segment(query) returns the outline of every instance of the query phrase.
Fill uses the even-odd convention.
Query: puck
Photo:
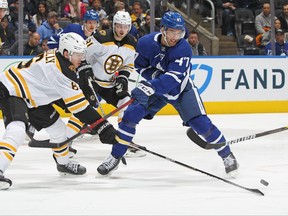
[[[270,185],[269,184],[268,182],[262,179],[261,178],[260,183],[266,186]]]

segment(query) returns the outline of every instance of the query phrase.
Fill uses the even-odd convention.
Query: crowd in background
[[[218,0],[214,2],[216,7],[221,20],[217,19],[221,24],[222,30],[222,34],[232,37],[236,37],[239,46],[241,46],[241,37],[245,38],[245,46],[249,46],[258,48],[256,52],[249,54],[260,55],[272,55],[271,44],[271,26],[274,19],[276,55],[288,55],[288,46],[285,34],[288,34],[288,2],[283,0],[274,0],[274,18],[271,14],[270,0]],[[241,20],[237,20],[237,14],[243,13]],[[236,29],[240,25],[241,29]],[[252,15],[248,15],[247,11]]]
[[[133,25],[133,29],[130,33],[138,39],[144,35],[150,33],[150,0],[46,0],[24,0],[23,39],[23,55],[36,55],[48,49],[47,42],[50,36],[60,33],[70,23],[77,23],[81,25],[85,11],[94,10],[98,13],[100,20],[100,24],[97,30],[111,28],[113,16],[117,10],[124,10],[130,13]],[[231,37],[240,38],[242,33],[237,32],[237,27],[235,17],[235,11],[242,9],[252,10],[254,20],[252,33],[249,31],[249,41],[247,40],[252,45],[259,48],[258,54],[262,54],[271,55],[271,14],[269,0],[264,1],[258,0],[213,0],[216,10],[216,22],[222,27],[222,34]],[[7,0],[0,0],[0,55],[18,55],[18,0],[8,0],[8,8],[4,10],[1,7],[1,2],[6,2]],[[288,33],[288,2],[277,0],[275,6],[275,33],[276,55],[288,55],[288,47],[286,37]],[[199,41],[199,33],[195,31],[186,34],[187,40],[193,50],[193,55],[207,55],[205,48]],[[161,18],[168,9],[167,5],[162,3],[167,1],[155,0],[155,18]],[[212,11],[206,1],[192,0],[191,3],[192,7],[200,3],[203,7],[199,7],[203,16],[209,15]],[[181,9],[181,4],[185,4],[185,0],[177,1],[167,0],[174,5]],[[159,31],[160,19],[156,19],[155,31]]]
[[[149,12],[150,6],[150,1],[142,0],[86,0],[24,0],[24,14],[23,27],[24,55],[36,55],[46,50],[47,48],[46,44],[49,37],[55,34],[61,33],[64,27],[71,23],[77,23],[81,25],[84,14],[88,11],[93,9],[98,13],[100,20],[100,25],[98,26],[98,30],[111,28],[113,17],[116,11],[121,10],[128,11],[131,15],[133,26],[135,27],[132,33],[134,37],[139,38],[148,33],[150,33],[150,16]],[[1,55],[17,55],[18,43],[18,0],[8,0],[8,6],[4,13],[1,13],[2,9],[0,3],[0,31]],[[156,0],[156,12],[155,16],[160,18],[168,9],[166,5],[161,5],[161,0]],[[155,31],[159,30],[159,21],[155,25]],[[0,0],[0,1],[7,1],[7,0]]]

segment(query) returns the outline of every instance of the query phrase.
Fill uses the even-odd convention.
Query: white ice
[[[167,160],[148,153],[144,158],[127,158],[127,166],[122,165],[108,178],[95,178],[98,165],[109,155],[112,146],[100,144],[99,139],[75,141],[74,146],[79,152],[73,159],[87,167],[87,175],[82,177],[63,177],[58,174],[50,149],[31,148],[25,143],[20,148],[5,175],[14,182],[10,190],[0,191],[0,215],[288,215],[288,140],[287,142],[288,132],[283,132],[231,145],[232,150],[238,160],[240,165],[238,178],[232,179],[225,174],[223,162],[214,150],[205,150],[192,143],[186,136],[186,130],[178,116],[158,116],[152,121],[142,121],[138,127],[134,142],[146,147],[147,149],[232,182],[242,186],[261,190],[266,196],[260,196],[254,193]],[[228,140],[281,127],[287,126],[288,114],[284,113],[277,114],[262,114],[210,115],[211,119],[222,131]],[[268,188],[260,183],[261,178],[269,182]],[[45,134],[40,132],[36,138],[45,138]],[[111,117],[111,122],[116,126],[116,117]],[[1,123],[0,136],[4,133],[3,123]]]

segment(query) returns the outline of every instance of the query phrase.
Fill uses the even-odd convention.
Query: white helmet
[[[116,23],[120,24],[129,25],[129,28],[128,33],[131,29],[131,24],[132,26],[131,18],[129,13],[124,11],[117,11],[113,18],[113,30],[114,32],[114,27]]]
[[[60,35],[59,46],[59,51],[63,56],[63,54],[66,49],[71,57],[74,52],[79,53],[86,53],[86,50],[87,48],[85,40],[79,35],[75,33],[71,32],[69,33],[62,34]]]
[[[0,8],[8,9],[8,4],[7,0],[0,0]]]

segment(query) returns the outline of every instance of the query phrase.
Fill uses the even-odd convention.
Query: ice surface
[[[138,127],[134,141],[152,151],[220,177],[245,187],[260,189],[266,196],[260,196],[217,179],[148,153],[144,158],[127,158],[127,166],[122,165],[108,178],[100,178],[95,176],[98,165],[110,154],[111,146],[100,144],[99,139],[87,140],[78,140],[73,144],[79,153],[73,158],[88,168],[87,175],[83,177],[62,177],[58,174],[51,149],[30,148],[24,143],[19,149],[14,160],[4,175],[13,181],[12,187],[6,191],[0,191],[0,215],[288,215],[288,138],[288,132],[283,132],[231,145],[232,150],[240,165],[238,179],[231,179],[225,174],[223,162],[214,150],[204,150],[191,142],[185,134],[187,128],[183,128],[179,116],[157,116],[153,121],[142,121]],[[210,115],[211,119],[222,131],[228,140],[280,127],[287,126],[288,114],[283,113],[279,114],[249,114],[227,115]],[[268,188],[260,183],[261,178],[269,182]],[[39,133],[36,138],[45,138],[45,133]],[[2,122],[0,133],[1,137],[5,131]],[[111,122],[116,126],[116,117],[111,117]]]

